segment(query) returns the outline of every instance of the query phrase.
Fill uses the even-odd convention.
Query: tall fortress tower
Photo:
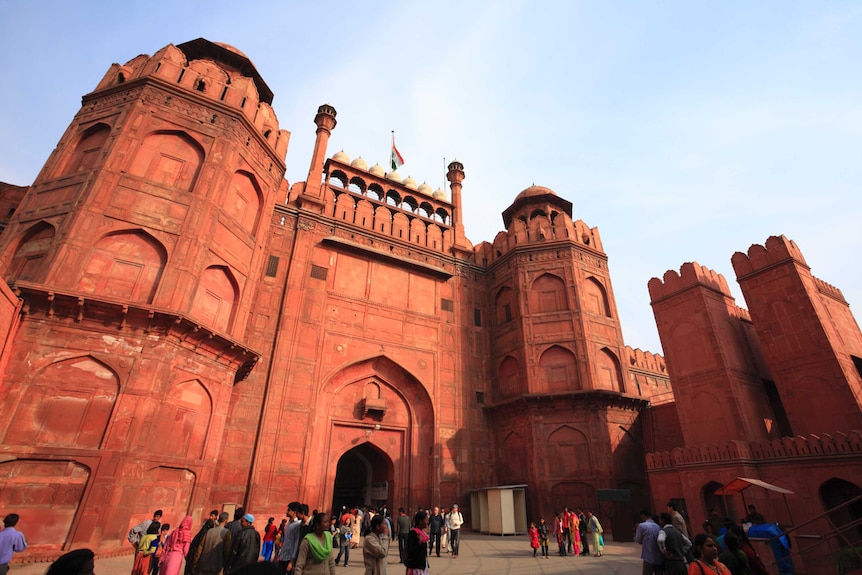
[[[337,124],[337,109],[327,104],[317,109],[315,144],[305,182],[284,181],[289,132],[279,128],[269,88],[246,55],[230,46],[199,39],[113,65],[82,106],[31,187],[3,186],[3,199],[17,204],[0,238],[0,332],[5,338],[0,357],[0,507],[26,518],[31,558],[86,545],[107,553],[127,549],[125,534],[158,507],[173,524],[189,513],[198,522],[211,509],[241,504],[254,514],[281,516],[288,501],[299,500],[322,510],[344,505],[381,504],[409,508],[458,502],[468,514],[482,489],[503,484],[526,485],[526,505],[532,516],[566,505],[602,509],[607,527],[629,529],[631,508],[599,500],[602,489],[629,491],[633,510],[648,503],[640,414],[652,397],[668,397],[670,388],[662,357],[624,346],[606,255],[598,231],[573,217],[571,202],[538,185],[523,190],[503,214],[504,230],[490,243],[472,244],[466,237],[461,201],[467,170],[458,160],[448,165],[449,190],[438,190],[341,152],[328,156],[327,143]]]

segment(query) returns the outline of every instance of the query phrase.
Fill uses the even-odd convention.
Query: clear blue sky
[[[574,217],[600,229],[627,345],[661,352],[646,286],[649,279],[694,260],[725,275],[742,307],[746,307],[729,261],[732,254],[781,233],[797,241],[815,275],[841,288],[851,305],[862,303],[862,3],[821,1],[448,2],[140,2],[0,0],[0,135],[0,181],[29,185],[80,106],[80,97],[93,89],[111,64],[202,36],[234,45],[249,56],[275,93],[274,107],[282,128],[292,131],[287,178],[292,182],[306,178],[314,134],[313,118],[318,105],[329,102],[337,108],[339,122],[330,142],[330,154],[342,149],[371,163],[386,162],[391,129],[407,164],[399,171],[437,187],[443,186],[443,157],[465,163],[464,221],[472,242],[491,241],[503,227],[501,213],[521,190],[534,183],[547,186],[574,203]]]

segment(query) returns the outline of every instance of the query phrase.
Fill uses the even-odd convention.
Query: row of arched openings
[[[356,176],[348,180],[347,174],[337,169],[329,175],[329,183],[336,195],[340,196],[338,189],[346,190],[355,194],[365,196],[373,200],[411,213],[447,226],[451,224],[449,211],[441,207],[435,208],[430,202],[418,200],[410,195],[403,195],[392,189],[384,190],[379,184],[373,183],[369,185],[361,178]]]
[[[516,358],[510,355],[505,357],[498,367],[498,387],[501,398],[509,397],[523,393],[563,393],[585,389],[580,380],[577,358],[572,351],[562,345],[551,345],[540,354],[538,362],[538,380],[535,384],[535,388],[525,389],[523,385],[523,376],[520,364]],[[619,392],[623,391],[620,361],[609,348],[601,348],[595,355],[596,377],[593,388]]]
[[[89,250],[73,289],[83,293],[131,303],[152,304],[155,300],[169,256],[167,249],[158,239],[141,230],[127,230],[108,233],[97,240]],[[232,271],[225,265],[211,265],[203,271],[189,306],[189,313],[214,330],[229,332],[240,294],[239,285]],[[44,261],[54,240],[56,229],[48,222],[40,222],[24,233],[10,262],[8,279],[39,282],[44,279]]]
[[[549,273],[545,273],[536,278],[530,286],[529,303],[531,311],[538,314],[559,312],[569,310],[569,291],[564,282],[559,276]],[[611,317],[608,295],[603,285],[595,277],[587,277],[583,284],[582,290],[584,310],[589,313]],[[497,293],[495,300],[496,319],[498,325],[503,325],[515,319],[518,306],[514,290],[508,287],[502,287]]]

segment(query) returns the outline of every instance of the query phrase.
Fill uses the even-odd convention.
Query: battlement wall
[[[771,236],[766,240],[765,245],[753,244],[746,253],[736,252],[731,259],[737,278],[741,278],[755,272],[788,260],[792,260],[808,267],[806,262],[799,248],[794,242],[783,235],[779,236]]]
[[[661,279],[653,278],[647,283],[652,303],[656,302],[697,285],[701,285],[718,292],[728,297],[732,297],[726,280],[721,274],[695,262],[687,262],[682,265],[679,272],[668,270]]]
[[[262,100],[255,83],[254,79],[208,58],[196,59],[188,61],[184,53],[174,45],[167,45],[152,56],[139,55],[123,65],[113,64],[93,92],[116,88],[122,84],[149,77],[154,77],[184,88],[202,97],[234,108],[243,115],[282,160],[286,158],[290,132],[279,129],[277,116],[269,103]]]
[[[812,276],[812,277],[819,292],[824,295],[832,298],[844,304],[849,305],[845,299],[840,289],[816,277]]]
[[[662,355],[653,353],[648,351],[643,351],[638,348],[633,348],[629,346],[625,346],[625,353],[631,367],[667,376],[666,364]]]
[[[853,430],[846,434],[838,432],[833,435],[826,434],[789,437],[759,442],[733,441],[681,447],[671,450],[646,454],[647,470],[656,470],[696,465],[744,460],[755,461],[765,461],[792,458],[835,456],[848,456],[859,457],[862,452],[862,430]]]
[[[492,243],[482,242],[474,248],[477,262],[489,265],[502,258],[509,252],[519,246],[569,239],[575,243],[603,253],[601,240],[598,228],[591,228],[581,220],[573,221],[565,214],[559,212],[552,223],[546,216],[538,215],[533,217],[527,222],[521,219],[514,219],[508,230],[498,232]]]

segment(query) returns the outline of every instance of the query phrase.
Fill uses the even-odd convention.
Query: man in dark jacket
[[[429,518],[429,529],[430,537],[428,551],[430,557],[432,550],[436,543],[436,556],[440,558],[441,535],[444,519],[440,512],[439,507],[434,507],[432,513]]]
[[[233,572],[245,566],[257,563],[261,548],[261,542],[260,535],[253,526],[254,519],[253,515],[246,513],[240,520],[241,528],[238,532],[235,538],[232,538],[232,546],[231,555],[228,567],[228,572]]]

